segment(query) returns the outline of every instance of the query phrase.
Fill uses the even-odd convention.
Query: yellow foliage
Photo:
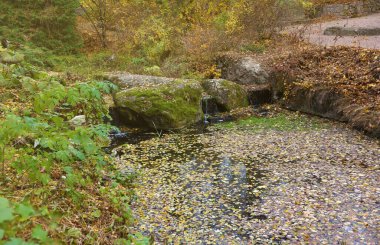
[[[290,2],[300,2],[305,5],[308,0],[290,0],[286,2],[279,0],[187,0],[180,1],[176,0],[143,1],[139,0],[122,0],[118,1],[108,0],[82,0],[83,5],[96,1],[105,2],[106,11],[94,11],[98,18],[104,13],[108,13],[106,17],[100,18],[96,26],[105,32],[104,38],[108,47],[118,51],[122,50],[145,59],[152,65],[159,65],[170,56],[182,56],[196,68],[204,71],[208,69],[214,55],[218,52],[225,51],[237,47],[246,40],[250,42],[261,39],[270,39],[284,7]],[[90,4],[88,8],[93,10],[94,6]]]

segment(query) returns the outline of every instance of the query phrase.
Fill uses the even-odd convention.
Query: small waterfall
[[[208,119],[209,115],[208,114],[208,100],[205,100],[205,104],[204,119],[204,124],[208,124],[209,123],[207,119]]]
[[[202,99],[202,108],[204,115],[204,124],[208,124],[211,117],[211,116],[216,114],[219,113],[219,110],[216,99],[210,96],[204,96]]]

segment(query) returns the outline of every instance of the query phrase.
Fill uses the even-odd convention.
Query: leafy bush
[[[152,17],[147,20],[143,24],[137,31],[134,37],[135,49],[140,51],[140,56],[145,57],[153,64],[159,64],[166,58],[167,58],[174,47],[173,40],[170,27],[166,25],[166,24],[163,20],[159,18]]]
[[[247,43],[254,43],[271,38],[284,16],[293,14],[293,8],[302,9],[308,0],[291,0],[287,1],[279,0],[220,0],[178,1],[174,0],[156,1],[143,1],[133,0],[131,1],[107,1],[105,6],[113,17],[108,19],[105,25],[107,46],[116,53],[123,51],[133,57],[144,59],[144,66],[150,67],[155,66],[161,66],[163,74],[176,74],[180,69],[187,72],[188,68],[202,72],[207,71],[212,64],[216,53],[233,49]],[[170,60],[175,60],[179,57],[182,62],[189,64],[187,68],[171,69],[165,65]],[[84,24],[79,27],[83,35],[88,36],[91,30]],[[88,41],[92,51],[96,43]],[[263,48],[257,46],[252,49],[256,51]],[[86,23],[86,20],[81,20],[81,23]],[[103,26],[99,20],[98,25]],[[247,47],[248,51],[253,47]]]
[[[28,242],[26,242],[21,238],[14,237],[16,234],[16,230],[20,229],[24,229],[28,227],[28,222],[30,223],[32,219],[38,217],[45,218],[49,215],[49,211],[46,209],[36,210],[31,206],[27,203],[10,203],[8,199],[0,197],[0,241],[7,237],[10,237],[8,243],[9,244],[23,244],[28,245],[40,243],[45,244],[51,243],[52,239],[48,235],[48,231],[44,230],[41,225],[35,225],[31,230],[30,238]]]

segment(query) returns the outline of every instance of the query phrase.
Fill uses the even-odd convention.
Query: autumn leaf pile
[[[307,47],[295,53],[291,54],[286,57],[279,58],[280,61],[277,62],[277,67],[289,72],[292,77],[298,82],[306,86],[317,87],[329,87],[336,89],[352,99],[353,103],[366,105],[370,108],[375,109],[380,109],[380,50],[375,50],[346,47],[319,48],[317,47]]]

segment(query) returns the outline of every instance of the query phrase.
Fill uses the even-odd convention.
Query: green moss
[[[267,45],[263,42],[254,42],[256,43],[245,44],[247,45],[243,45],[239,48],[244,52],[247,51],[255,53],[262,53],[267,49]]]
[[[290,115],[284,114],[279,114],[272,117],[252,117],[234,122],[231,122],[219,124],[215,127],[221,128],[225,128],[232,129],[236,128],[252,130],[256,131],[263,130],[268,130],[291,131],[297,131],[302,130],[302,131],[314,129],[321,129],[326,127],[327,125],[320,120],[316,118],[309,117],[305,115],[294,114]]]
[[[201,103],[202,89],[198,82],[190,81],[177,80],[168,84],[157,87],[149,88],[135,88],[123,91],[116,94],[115,101],[117,107],[126,108],[138,114],[140,119],[143,119],[148,126],[165,129],[174,128],[178,128],[195,123],[202,119]]]
[[[245,107],[249,105],[249,101],[248,100],[246,91],[240,85],[233,82],[227,81],[228,80],[223,80],[222,85],[226,88],[233,92],[232,93],[230,96],[230,104],[228,110],[231,110],[236,108]]]
[[[202,83],[203,87],[208,94],[215,98],[220,108],[224,108],[227,111],[234,109],[248,106],[249,104],[246,91],[240,85],[230,81],[221,79],[216,79],[212,80],[207,80]]]

